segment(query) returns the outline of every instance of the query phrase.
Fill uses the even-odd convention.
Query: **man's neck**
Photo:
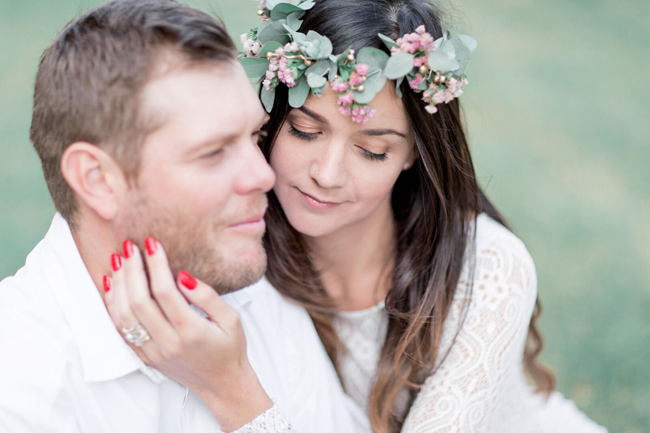
[[[121,243],[122,240],[118,238],[106,221],[102,220],[95,216],[86,216],[78,218],[76,226],[71,228],[71,232],[76,245],[85,266],[102,298],[104,297],[103,276],[112,274],[111,261],[110,259],[112,254],[120,251]]]
[[[395,221],[389,202],[383,204],[369,217],[353,225],[347,226],[326,236],[307,239],[312,258],[327,291],[341,311],[353,311],[370,307],[384,300],[390,287],[390,277],[394,264],[393,256],[395,241]]]

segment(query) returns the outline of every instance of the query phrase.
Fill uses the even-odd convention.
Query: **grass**
[[[545,308],[541,324],[547,343],[543,359],[557,371],[560,390],[575,401],[588,415],[614,432],[635,433],[650,431],[650,371],[645,364],[650,357],[650,224],[650,171],[645,169],[650,159],[650,89],[642,72],[650,70],[649,28],[650,4],[643,0],[617,2],[572,0],[536,2],[529,0],[459,0],[453,4],[452,20],[461,30],[478,38],[479,45],[468,71],[471,80],[463,99],[475,162],[482,184],[527,244],[536,262],[539,278],[539,293]],[[14,273],[22,264],[26,255],[47,230],[53,211],[36,156],[28,141],[32,86],[39,55],[62,26],[78,12],[101,2],[84,0],[0,2],[0,262],[0,278]],[[187,3],[222,15],[235,37],[255,23],[256,4],[237,0],[198,0]]]

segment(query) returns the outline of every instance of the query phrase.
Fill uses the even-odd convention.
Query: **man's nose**
[[[321,155],[314,159],[310,167],[310,175],[322,188],[335,188],[342,187],[346,181],[346,173],[344,165],[345,151],[346,146],[330,143]]]
[[[265,193],[271,190],[275,183],[276,177],[274,172],[264,157],[263,153],[257,145],[252,144],[247,146],[244,155],[244,164],[242,164],[242,171],[238,177],[237,188],[237,192],[242,195],[257,192],[261,192]]]

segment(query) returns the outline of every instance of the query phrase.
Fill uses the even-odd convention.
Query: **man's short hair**
[[[232,61],[236,58],[236,49],[222,22],[202,12],[172,0],[114,0],[87,12],[67,25],[42,55],[35,82],[34,101],[30,138],[41,160],[45,179],[55,206],[65,219],[72,223],[76,208],[75,194],[63,177],[60,168],[62,155],[70,144],[80,141],[88,142],[100,146],[112,155],[127,175],[137,174],[142,144],[146,135],[156,128],[154,120],[140,108],[142,91],[166,52],[171,52],[192,63]]]

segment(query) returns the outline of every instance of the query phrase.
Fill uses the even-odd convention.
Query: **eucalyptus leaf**
[[[471,53],[470,49],[458,38],[451,39],[451,41],[454,46],[455,50],[456,57],[455,58],[458,63],[458,69],[453,71],[461,76],[464,73],[469,61]]]
[[[285,23],[284,26],[285,30],[288,31],[292,38],[294,42],[299,43],[300,43],[306,40],[306,35],[297,31],[293,29]]]
[[[270,21],[264,21],[255,29],[257,35],[273,23]]]
[[[284,45],[290,40],[288,33],[284,27],[285,20],[278,21],[267,21],[271,23],[267,27],[262,30],[258,32],[258,38],[262,44],[274,40]]]
[[[290,38],[287,30],[285,27],[285,21],[283,20],[273,22],[262,30],[258,31],[258,38],[261,44],[265,44],[271,41],[275,41],[283,45],[284,45],[290,41]]]
[[[356,58],[356,64],[368,64],[370,72],[377,70],[382,70],[386,67],[389,57],[386,53],[378,49],[370,47],[365,47],[358,51]]]
[[[266,90],[266,88],[262,86],[261,91],[261,95],[260,93],[261,100],[267,112],[270,113],[273,107],[275,99],[275,89],[273,90]]]
[[[313,88],[318,88],[323,86],[327,83],[327,79],[325,77],[312,73],[308,73],[306,74],[307,78],[307,81],[310,87]]]
[[[330,60],[338,64],[340,62],[346,58],[351,48],[352,50],[352,46],[350,46],[340,54],[336,55],[333,55],[333,54],[329,56]]]
[[[263,45],[258,54],[259,57],[265,58],[267,52],[274,52],[279,48],[283,47],[283,45],[278,42],[274,41],[270,41]]]
[[[404,77],[401,77],[397,79],[395,84],[396,86],[396,93],[398,97],[402,98],[403,94],[401,88],[401,86],[404,80]]]
[[[444,50],[439,49],[429,52],[428,65],[431,69],[442,72],[453,71],[459,68],[459,64],[455,59],[455,53]],[[442,46],[440,47],[444,46],[444,42]]]
[[[263,76],[268,68],[269,62],[266,58],[250,57],[239,59],[246,73],[249,78],[254,78],[258,79]]]
[[[384,43],[389,50],[393,48],[394,47],[398,47],[397,43],[391,38],[380,33],[378,35],[379,37]]]
[[[287,3],[280,3],[271,10],[270,16],[271,20],[276,21],[287,18],[289,14],[296,12],[305,12],[300,7]]]
[[[326,87],[324,84],[322,87],[316,88],[312,88],[312,94],[314,94],[316,96],[320,97],[324,91]]]
[[[324,37],[321,42],[319,56],[318,54],[318,58],[328,58],[331,54],[333,50],[333,47],[331,42],[328,38]]]
[[[473,38],[469,36],[465,35],[457,35],[456,38],[457,38],[472,52],[476,49],[477,45],[477,41]]]
[[[300,8],[304,10],[308,10],[312,8],[315,6],[315,2],[311,1],[307,1],[300,4],[299,5]]]
[[[330,67],[331,63],[329,60],[318,60],[318,61],[312,64],[306,72],[306,74],[314,74],[319,76],[323,76],[326,72],[327,73]]]
[[[354,91],[355,97],[355,101],[361,104],[367,104],[382,90],[385,85],[387,80],[384,74],[377,73],[369,77],[363,84],[364,88],[363,92]]]
[[[306,77],[302,76],[297,82],[295,86],[289,89],[289,102],[290,106],[294,108],[298,108],[302,106],[305,102],[310,92],[310,88],[308,83]]]
[[[292,30],[296,32],[300,29],[301,26],[303,21],[301,19],[304,14],[303,10],[300,12],[295,12],[288,15],[286,21],[287,26]]]
[[[414,60],[415,56],[413,54],[405,53],[399,53],[390,57],[387,63],[384,71],[388,79],[395,79],[406,76],[414,67]]]
[[[330,66],[328,76],[328,81],[334,81],[336,76],[338,73],[338,63],[335,61],[331,60],[328,62],[330,62]],[[334,56],[330,56],[330,59],[333,57]]]

